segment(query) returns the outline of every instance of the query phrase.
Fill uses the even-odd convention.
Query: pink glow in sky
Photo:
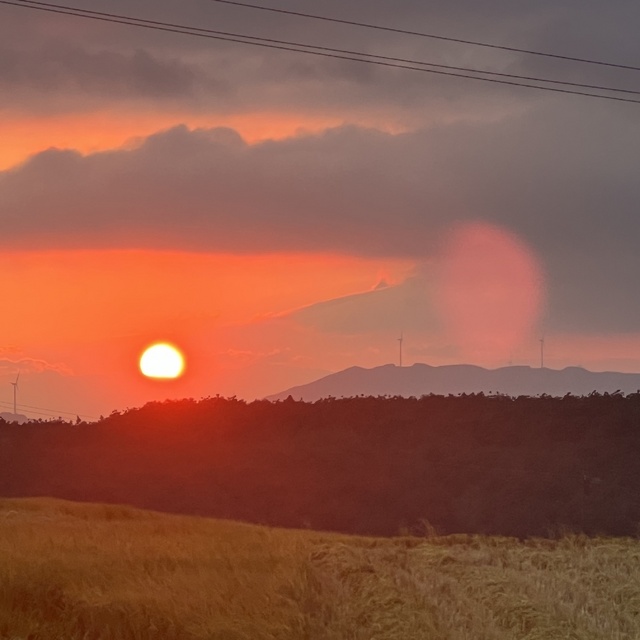
[[[526,245],[511,233],[484,223],[461,225],[453,231],[442,256],[439,299],[445,327],[453,342],[460,346],[467,358],[475,359],[480,355],[501,364],[521,345],[530,340],[539,320],[543,298],[542,270],[537,259]]]

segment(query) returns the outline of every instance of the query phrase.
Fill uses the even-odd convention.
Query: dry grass
[[[596,639],[619,640],[640,638],[640,543],[634,540],[569,537],[557,541],[535,540],[523,543],[510,539],[471,537],[373,539],[274,529],[205,519],[162,515],[116,506],[75,504],[52,500],[0,500],[0,638],[20,640],[109,639],[217,640],[306,639],[331,640]]]
[[[317,601],[328,603],[314,630],[314,638],[393,639],[424,639],[460,640],[485,639],[581,639],[640,639],[640,544],[634,540],[612,540],[575,537],[557,541],[537,540],[524,543],[511,539],[451,536],[427,540],[413,547],[370,547],[364,543],[326,545],[311,556]]]
[[[234,638],[299,638],[304,620],[291,594],[302,589],[302,569],[307,552],[302,535],[252,526],[194,518],[166,516],[117,506],[80,505],[50,500],[0,501],[0,636],[58,640],[65,638],[137,639]]]

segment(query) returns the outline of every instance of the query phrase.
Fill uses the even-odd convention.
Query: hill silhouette
[[[354,367],[329,375],[309,384],[296,386],[268,397],[269,401],[283,399],[292,396],[295,400],[315,401],[323,397],[390,396],[417,397],[430,394],[455,395],[463,393],[505,394],[516,397],[522,395],[533,396],[545,394],[553,396],[562,396],[569,394],[580,396],[595,392],[603,393],[608,392],[636,393],[640,388],[640,373],[592,372],[579,367],[570,367],[560,370],[522,366],[510,366],[491,370],[472,365],[431,366],[426,364],[417,363],[408,367],[400,367],[390,364],[369,369]]]

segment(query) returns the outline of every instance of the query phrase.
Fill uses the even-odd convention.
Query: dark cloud
[[[53,41],[34,49],[4,47],[0,52],[0,88],[4,91],[0,107],[39,113],[67,111],[71,113],[134,104],[161,110],[178,106],[199,113],[220,113],[284,109],[289,112],[324,114],[345,108],[344,119],[373,112],[384,113],[393,121],[423,121],[426,117],[415,110],[432,107],[431,118],[446,107],[448,117],[481,109],[500,109],[500,101],[514,93],[512,89],[421,72],[372,65],[336,58],[317,57],[236,45],[226,49],[216,44],[212,50],[182,57],[179,53],[153,48],[99,48]],[[512,100],[524,100],[530,96],[517,90]],[[416,55],[408,51],[401,55]]]
[[[445,220],[441,208],[425,201],[425,157],[416,157],[416,140],[348,126],[317,135],[249,146],[231,130],[193,131],[180,127],[151,137],[138,149],[101,153],[83,157],[72,151],[48,150],[0,178],[0,197],[4,207],[5,242],[28,244],[42,242],[66,245],[78,242],[128,246],[163,244],[201,250],[268,251],[288,249],[334,250],[364,254],[423,254],[428,237],[407,234],[407,225],[426,234],[435,222]],[[397,215],[398,225],[390,224]]]
[[[482,220],[511,230],[532,248],[549,274],[551,319],[557,328],[636,330],[640,312],[635,275],[640,269],[636,240],[640,233],[640,219],[636,214],[640,186],[634,177],[640,126],[617,115],[628,106],[587,106],[576,99],[574,113],[543,108],[494,123],[461,123],[397,136],[357,127],[343,127],[315,135],[248,145],[233,131],[224,129],[189,131],[184,126],[150,137],[138,148],[83,156],[71,151],[46,151],[20,167],[0,175],[0,203],[3,213],[3,244],[14,247],[69,246],[169,247],[203,251],[262,252],[281,251],[325,251],[364,255],[406,256],[421,260],[434,256],[451,225],[464,220]]]
[[[319,110],[334,108],[395,110],[395,116],[424,120],[428,109],[448,107],[454,115],[481,109],[500,109],[500,103],[537,99],[532,91],[422,73],[384,68],[226,42],[89,21],[1,6],[0,33],[5,50],[0,54],[0,80],[6,88],[5,105],[19,104],[21,108],[44,109],[55,93],[72,92],[76,107],[95,94],[113,104],[129,100],[171,97],[189,108],[214,110],[276,108]],[[324,2],[320,11],[316,3],[288,1],[282,8],[461,38],[632,64],[638,57],[640,45],[633,29],[640,16],[640,6],[621,0],[603,5],[595,0],[584,2],[537,2],[534,7],[500,0],[484,2],[381,2]],[[627,72],[445,42],[275,14],[206,2],[152,2],[144,0],[133,8],[129,2],[110,2],[109,11],[231,32],[468,67],[633,88],[634,78]],[[66,108],[74,110],[70,99]]]
[[[80,96],[112,100],[120,98],[164,100],[168,98],[181,101],[192,99],[200,92],[225,93],[225,84],[206,74],[194,64],[190,64],[176,58],[159,55],[140,49],[126,53],[107,50],[91,51],[59,43],[55,43],[34,50],[0,49],[0,87],[5,93],[4,107],[18,101],[26,102],[29,95],[41,94],[54,100],[64,95],[70,102]]]

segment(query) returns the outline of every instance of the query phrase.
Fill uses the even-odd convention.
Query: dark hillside
[[[389,535],[404,531],[423,532],[426,520],[442,533],[467,532],[521,536],[554,534],[564,529],[615,535],[635,535],[640,518],[640,395],[602,395],[586,397],[542,398],[471,395],[455,397],[329,399],[310,403],[292,401],[247,403],[234,399],[215,398],[151,404],[111,416],[95,424],[33,423],[19,426],[0,423],[0,496],[48,496],[95,502],[116,502],[171,512],[198,514],[292,527],[308,527],[354,533]]]

